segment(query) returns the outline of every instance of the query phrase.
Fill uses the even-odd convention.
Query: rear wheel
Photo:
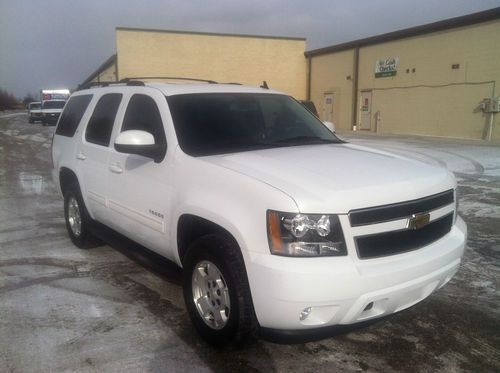
[[[89,231],[92,221],[85,207],[79,188],[75,183],[64,192],[64,210],[66,227],[71,240],[77,247],[84,249],[95,247],[100,245],[102,243]]]
[[[243,259],[236,243],[230,238],[217,234],[211,234],[200,238],[191,245],[184,261],[183,292],[189,315],[201,337],[209,343],[216,346],[221,346],[233,342],[242,342],[257,337],[258,327],[253,308],[252,300]]]

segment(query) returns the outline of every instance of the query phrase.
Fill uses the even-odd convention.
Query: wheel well
[[[221,226],[203,218],[194,215],[186,214],[180,217],[177,226],[177,240],[178,252],[181,263],[183,262],[188,249],[193,242],[198,238],[208,234],[221,233],[236,241],[230,232],[229,232]]]
[[[62,167],[60,173],[59,178],[61,190],[63,194],[64,195],[69,186],[75,183],[79,184],[78,183],[78,179],[75,173],[69,169],[64,167]]]

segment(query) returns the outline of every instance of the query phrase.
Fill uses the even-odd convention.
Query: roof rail
[[[215,81],[211,80],[192,78],[186,77],[163,77],[160,76],[156,77],[134,77],[124,78],[120,80],[120,82],[125,83],[132,81],[150,80],[154,79],[173,80],[183,80],[190,81],[205,82],[211,84],[219,84]]]
[[[106,87],[112,85],[124,84],[124,83],[128,86],[144,86],[144,83],[139,81],[129,81],[125,82],[119,81],[105,81],[95,82],[95,81],[79,85],[76,90],[88,89],[94,87]]]

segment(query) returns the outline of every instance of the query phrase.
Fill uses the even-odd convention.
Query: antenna
[[[264,80],[262,85],[259,87],[265,89],[269,89],[267,82]]]

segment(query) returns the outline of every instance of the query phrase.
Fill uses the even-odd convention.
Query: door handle
[[[80,152],[81,153],[76,154],[76,158],[79,160],[84,160],[86,159],[86,155],[84,153]]]
[[[123,170],[119,165],[118,163],[112,165],[111,166],[110,164],[109,169],[111,172],[119,174],[123,172]]]

